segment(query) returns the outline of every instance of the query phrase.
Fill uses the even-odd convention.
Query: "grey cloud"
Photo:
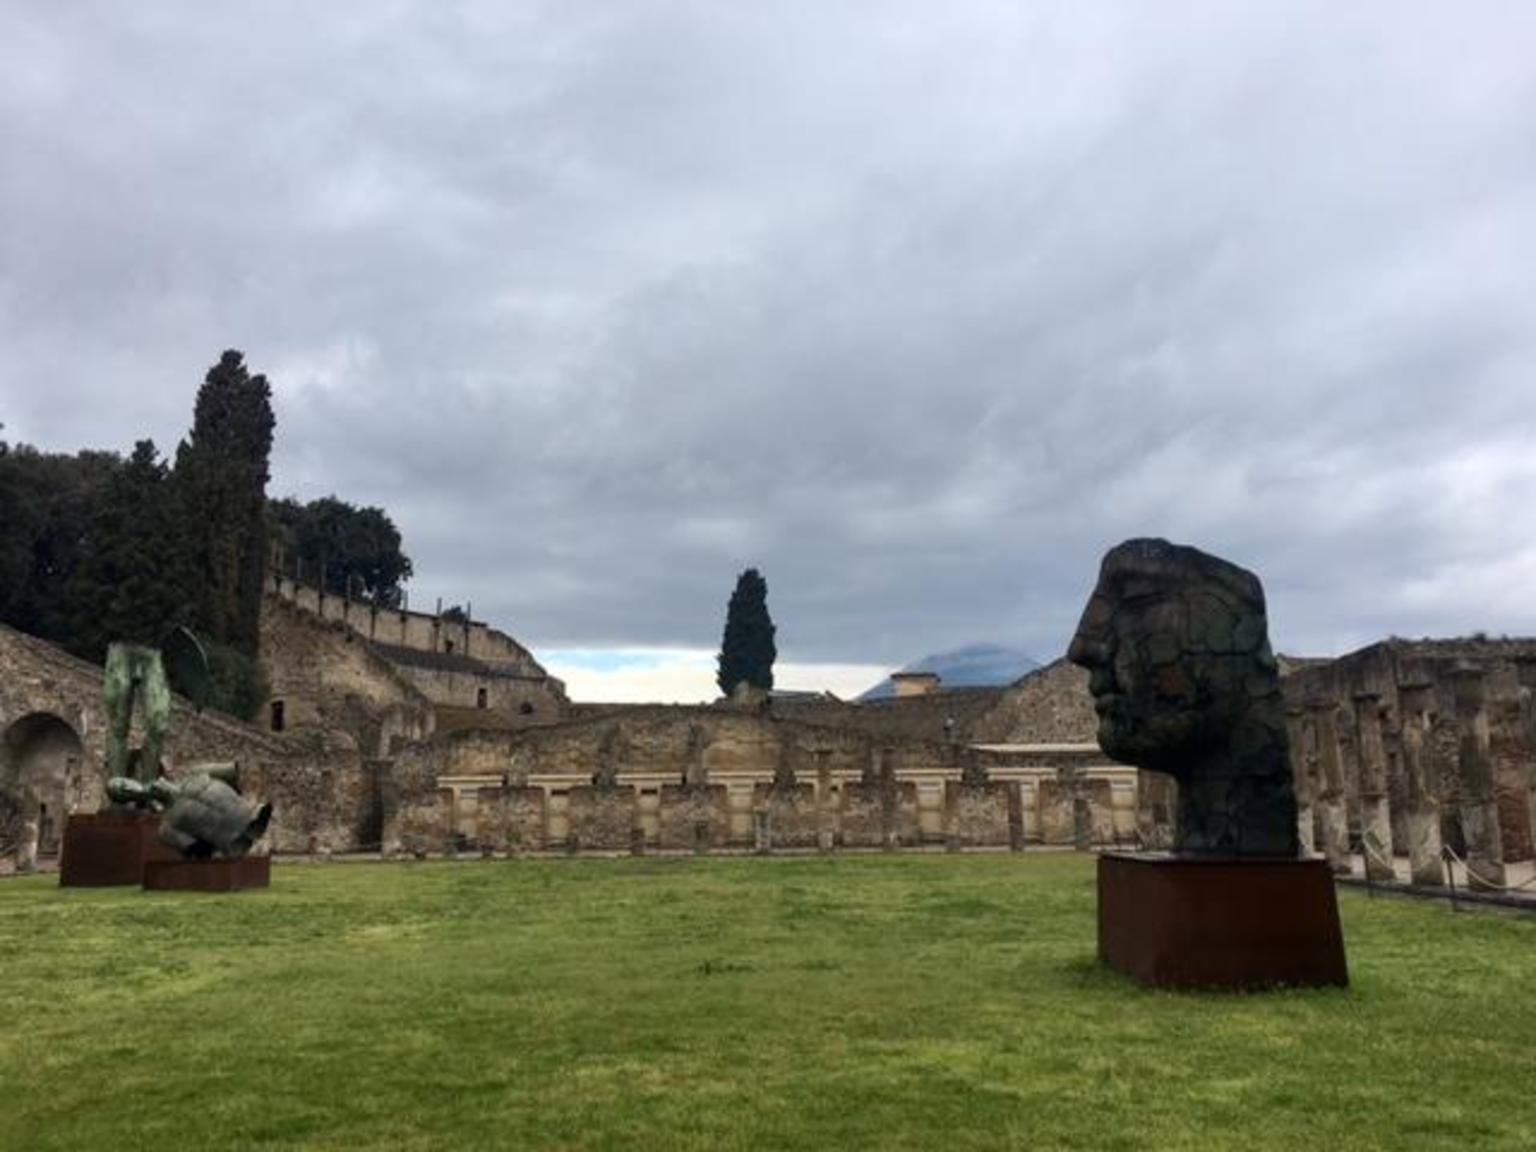
[[[416,602],[465,599],[537,645],[714,644],[734,572],[754,562],[767,573],[783,651],[799,659],[892,661],[982,638],[1018,643],[1045,657],[1061,650],[1104,547],[1129,534],[1162,533],[1228,554],[1266,577],[1278,644],[1296,651],[1332,651],[1391,632],[1532,631],[1536,602],[1499,591],[1536,575],[1530,379],[1536,362],[1536,170],[1532,14],[1525,5],[1290,5],[1270,11],[1190,3],[887,10],[857,4],[795,7],[409,5],[87,7],[0,16],[11,82],[0,92],[0,248],[0,414],[10,434],[61,447],[179,436],[200,374],[223,345],[241,346],[278,388],[277,489],[381,502],[395,513],[417,562]]]

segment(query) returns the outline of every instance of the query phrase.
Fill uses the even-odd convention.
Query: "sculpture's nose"
[[[1081,625],[1073,638],[1067,651],[1067,657],[1074,664],[1091,669],[1107,666],[1113,661],[1109,633]]]

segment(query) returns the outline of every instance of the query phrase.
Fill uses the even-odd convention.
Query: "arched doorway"
[[[79,803],[84,759],[84,745],[73,727],[53,713],[32,712],[12,722],[0,737],[0,854],[11,855],[18,870],[32,870],[39,856],[57,856],[67,815]]]

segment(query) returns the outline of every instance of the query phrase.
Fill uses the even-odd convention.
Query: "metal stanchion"
[[[1442,847],[1441,856],[1445,869],[1450,901],[1453,912],[1459,911],[1454,873],[1454,868],[1451,854],[1448,848]]]

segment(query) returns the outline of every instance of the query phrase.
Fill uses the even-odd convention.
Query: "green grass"
[[[270,891],[223,896],[59,889],[47,876],[0,884],[0,1149],[390,1148],[1217,1149],[1536,1149],[1536,920],[1341,893],[1353,988],[1247,996],[1149,993],[1095,967],[1091,860],[1067,854],[770,859],[594,859],[316,867],[278,864]]]

